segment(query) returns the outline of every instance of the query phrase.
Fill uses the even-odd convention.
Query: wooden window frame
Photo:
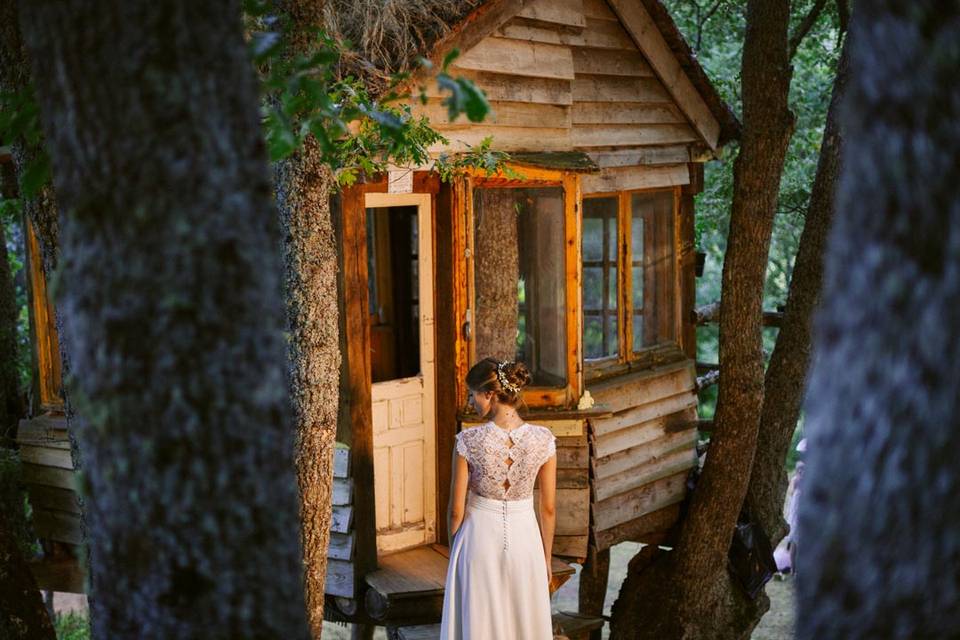
[[[618,198],[618,331],[619,353],[615,356],[584,360],[585,379],[591,381],[614,376],[655,365],[661,361],[664,350],[680,349],[682,331],[681,260],[680,251],[680,218],[681,186],[660,188],[591,193],[583,196],[584,200],[595,198]],[[672,209],[673,275],[671,279],[673,315],[673,338],[637,350],[633,350],[633,318],[632,245],[631,241],[632,225],[632,197],[636,194],[652,194],[673,193],[673,204]]]
[[[472,320],[475,315],[474,228],[473,192],[474,188],[526,188],[559,187],[563,189],[564,205],[564,252],[566,324],[566,371],[567,383],[565,387],[529,387],[523,391],[523,401],[529,408],[575,408],[583,390],[581,358],[582,327],[581,318],[581,292],[582,264],[580,252],[581,217],[580,212],[581,195],[580,176],[575,172],[510,165],[509,170],[523,177],[518,178],[500,173],[489,175],[481,171],[468,171],[465,177],[455,185],[454,202],[458,210],[453,214],[463,220],[464,233],[457,238],[462,244],[457,250],[457,255],[463,255],[467,287],[463,293],[464,299],[455,302],[463,330],[459,338],[463,343],[458,351],[463,354],[459,381],[458,398],[465,407],[467,394],[465,378],[470,366],[476,362],[476,345],[470,330]]]

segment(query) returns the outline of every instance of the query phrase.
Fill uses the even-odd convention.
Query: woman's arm
[[[468,481],[468,465],[466,459],[454,449],[452,469],[450,498],[448,508],[448,545],[452,546],[452,538],[459,529],[464,518]]]
[[[540,530],[542,539],[547,570],[548,583],[552,581],[552,550],[556,518],[555,510],[556,488],[556,455],[554,454],[542,465],[538,473],[539,495]]]

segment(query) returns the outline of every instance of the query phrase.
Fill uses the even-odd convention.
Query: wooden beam
[[[689,178],[685,165],[662,165],[657,166],[619,167],[603,169],[599,174],[591,174],[584,176],[583,183],[584,193],[604,193],[645,189],[653,189],[673,186],[681,184]]]
[[[687,76],[651,17],[641,3],[631,0],[608,0],[610,6],[618,16],[637,46],[643,53],[657,75],[698,132],[711,149],[717,149],[720,131],[720,125],[701,96]]]
[[[349,466],[354,483],[367,489],[356,494],[353,507],[334,507],[334,531],[345,533],[351,528],[349,516],[345,525],[336,513],[349,510],[352,516],[352,527],[357,534],[354,564],[349,565],[350,571],[329,569],[327,593],[352,598],[359,590],[359,581],[364,574],[376,568],[376,523],[374,481],[371,385],[372,381],[370,349],[365,185],[344,188],[342,196],[341,219],[342,247],[340,251],[345,315],[344,322],[347,350],[345,354],[346,385],[349,401],[349,413],[351,442]],[[335,592],[328,587],[332,576],[335,580]],[[348,578],[351,582],[349,590],[344,583]]]

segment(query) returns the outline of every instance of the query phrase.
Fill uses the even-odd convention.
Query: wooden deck
[[[561,637],[573,640],[589,637],[591,631],[602,628],[604,622],[604,618],[583,615],[575,613],[558,612],[553,615],[553,625],[555,637]],[[438,640],[440,636],[440,625],[436,624],[399,627],[388,631],[388,636],[393,640]]]
[[[369,614],[378,621],[415,621],[434,622],[440,618],[449,554],[448,547],[437,544],[430,544],[382,556],[378,560],[379,568],[364,578],[370,587],[366,594],[366,607]],[[574,574],[573,567],[560,559],[553,557],[553,581],[550,586],[552,593]]]

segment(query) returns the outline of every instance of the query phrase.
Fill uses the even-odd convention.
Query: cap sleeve
[[[470,462],[470,457],[468,453],[468,449],[467,444],[463,435],[465,433],[461,431],[455,435],[455,442],[456,452]]]
[[[552,431],[545,427],[544,426],[546,444],[545,444],[542,464],[547,462],[550,458],[556,454],[556,438]]]

